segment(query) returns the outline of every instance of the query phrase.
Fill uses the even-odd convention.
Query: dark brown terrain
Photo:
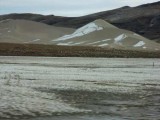
[[[65,46],[49,45],[31,44],[22,44],[4,43],[0,43],[0,55],[3,56],[43,56],[62,57],[114,57],[119,58],[117,57],[124,58],[160,58],[160,51],[141,51],[129,50],[111,49],[97,47],[93,47],[75,46]]]
[[[16,14],[0,15],[0,20],[11,19],[24,19],[29,20],[46,23],[47,24],[57,26],[67,27],[76,28],[80,27],[88,23],[97,19],[101,19],[105,20],[118,27],[132,31],[137,33],[149,39],[154,40],[158,42],[160,42],[160,2],[154,2],[156,3],[147,4],[135,7],[131,7],[127,6],[113,10],[108,11],[104,11],[102,12],[84,16],[78,17],[64,17],[51,15],[43,16],[45,15],[31,14],[30,13],[24,14]]]

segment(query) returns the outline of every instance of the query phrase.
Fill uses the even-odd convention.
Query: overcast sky
[[[88,14],[102,11],[109,10],[124,6],[135,6],[140,5],[146,3],[150,3],[155,2],[160,0],[0,0],[0,14],[17,13],[35,13],[48,15],[53,14],[53,15],[66,16],[80,16]]]

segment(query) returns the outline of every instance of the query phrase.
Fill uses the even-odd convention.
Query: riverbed
[[[93,58],[71,57],[32,57],[2,56],[0,58],[0,119],[19,120],[133,120],[137,119],[152,120],[158,120],[160,116],[160,59],[127,58]]]

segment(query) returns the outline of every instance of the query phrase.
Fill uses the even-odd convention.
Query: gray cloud
[[[136,6],[141,4],[155,2],[159,0],[0,0],[0,14],[15,13],[33,13],[46,14],[50,14],[68,16],[80,16],[96,12],[113,9],[116,8],[128,5],[129,6]]]

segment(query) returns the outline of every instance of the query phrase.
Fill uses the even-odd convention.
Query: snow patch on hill
[[[104,39],[106,40],[102,40],[102,42],[110,41],[112,39]]]
[[[145,43],[144,41],[143,41],[139,41],[138,43],[133,46],[136,47],[141,47],[146,44]]]
[[[26,42],[23,43],[31,43],[40,41],[42,39],[34,39],[34,40]]]
[[[99,47],[103,47],[108,45],[110,45],[106,43],[104,44],[99,45]]]
[[[91,23],[90,23],[78,29],[72,34],[63,36],[52,41],[62,41],[77,37],[83,36],[87,34],[91,33],[95,31],[103,30],[103,27],[101,27],[97,25],[93,22]]]
[[[132,34],[139,37],[141,35],[134,33]]]
[[[58,43],[57,45],[67,46],[71,46],[73,42],[69,42],[65,43]]]
[[[120,42],[126,38],[127,38],[127,35],[123,34],[122,34],[118,36],[114,39],[115,41],[115,43],[119,43]]]

